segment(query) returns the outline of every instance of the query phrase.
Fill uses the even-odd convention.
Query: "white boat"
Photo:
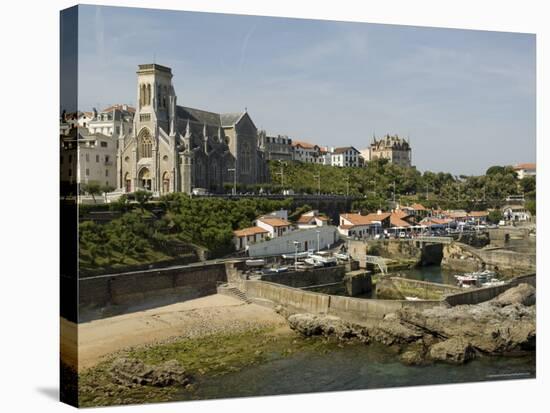
[[[337,259],[334,257],[329,256],[322,254],[324,255],[318,254],[313,254],[309,257],[317,262],[321,263],[325,266],[337,265]]]
[[[484,270],[485,271],[472,272],[454,276],[457,281],[458,285],[465,288],[478,287],[484,286],[490,282],[495,282],[500,281],[496,278],[496,274],[494,271]],[[500,285],[498,284],[491,284],[494,285]]]
[[[279,273],[288,271],[288,267],[284,266],[282,267],[274,267],[267,269],[267,272],[275,273]]]
[[[420,298],[413,296],[405,296],[405,299],[409,301],[416,301],[420,300]]]
[[[248,266],[261,266],[265,265],[265,260],[263,259],[249,259],[245,261],[245,264]]]
[[[349,258],[348,254],[340,253],[336,253],[335,252],[334,257],[341,260],[348,260]]]
[[[305,263],[311,265],[315,267],[323,267],[324,265],[324,264],[318,261],[311,257],[304,259],[304,261]]]
[[[287,259],[299,259],[308,257],[311,254],[308,252],[300,252],[296,254],[292,253],[293,254],[282,254],[282,258]]]

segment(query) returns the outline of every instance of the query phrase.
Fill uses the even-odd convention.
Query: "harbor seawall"
[[[164,269],[148,270],[83,278],[79,280],[78,302],[79,306],[79,322],[160,306],[204,296],[216,293],[216,288],[218,283],[227,281],[226,263]]]
[[[272,306],[280,305],[286,307],[293,312],[304,312],[316,314],[332,314],[348,320],[357,322],[366,318],[382,318],[387,314],[405,308],[413,308],[420,309],[431,308],[435,306],[446,305],[442,300],[425,300],[419,301],[367,299],[325,294],[306,291],[265,281],[249,280],[242,280],[239,286],[249,299],[259,304]]]

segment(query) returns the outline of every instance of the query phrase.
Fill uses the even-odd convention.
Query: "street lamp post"
[[[233,172],[234,177],[233,188],[232,194],[235,195],[236,195],[236,180],[237,182],[236,175],[236,168],[230,168],[226,170],[229,172]]]
[[[298,248],[299,242],[295,240],[293,243],[295,247],[295,251],[294,262],[295,271],[297,271],[297,258]]]
[[[320,171],[316,174],[312,176],[318,180],[318,195],[320,195]]]
[[[284,172],[283,165],[287,165],[285,164],[287,163],[280,160],[278,160],[280,167],[280,172],[275,173],[276,175],[280,175],[281,177],[281,190],[285,191],[284,190]]]
[[[316,230],[317,236],[317,252],[321,251],[320,250],[320,230]]]
[[[376,181],[374,180],[370,180],[369,183],[373,183],[373,191],[372,191],[375,197],[376,197]]]

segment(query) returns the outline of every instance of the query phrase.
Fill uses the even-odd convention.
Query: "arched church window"
[[[152,140],[149,132],[147,129],[143,129],[141,133],[140,131],[138,142],[138,151],[139,159],[144,158],[152,158]]]
[[[147,84],[146,102],[146,105],[150,105],[151,103],[151,85],[149,84]]]

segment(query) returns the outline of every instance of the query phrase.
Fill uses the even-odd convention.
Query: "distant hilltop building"
[[[347,167],[359,167],[362,163],[360,152],[352,146],[344,147],[331,148],[329,153],[330,159],[330,165],[334,166]]]
[[[292,139],[285,135],[268,136],[265,130],[259,130],[258,135],[260,148],[264,151],[266,160],[282,160],[289,161],[293,159],[293,152]]]
[[[404,167],[411,167],[411,147],[409,141],[406,140],[396,135],[391,136],[389,134],[384,137],[379,139],[375,137],[369,147],[360,151],[363,158],[366,162],[377,159],[387,159],[392,163]]]
[[[292,141],[293,155],[293,160],[300,161],[300,162],[309,163],[324,164],[325,160],[322,148],[318,145],[303,141]]]
[[[515,164],[513,168],[516,173],[517,173],[518,179],[523,179],[524,177],[531,176],[536,176],[536,164],[534,163],[523,163],[519,164]]]

